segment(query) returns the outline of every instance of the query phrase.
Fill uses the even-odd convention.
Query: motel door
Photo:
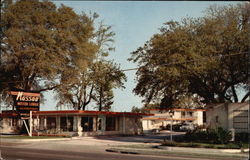
[[[247,132],[248,130],[248,110],[234,110],[233,113],[234,117],[233,118],[233,126],[236,131],[241,132]]]

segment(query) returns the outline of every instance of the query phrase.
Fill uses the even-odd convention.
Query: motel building
[[[31,134],[38,135],[55,135],[78,136],[84,136],[107,135],[137,135],[142,133],[143,129],[141,120],[143,116],[149,116],[150,114],[123,112],[90,111],[74,110],[41,111],[39,105],[41,96],[39,92],[31,91],[27,91],[16,89],[9,92],[13,98],[15,110],[7,111],[2,111],[0,115],[1,120],[0,123],[1,130],[1,134],[17,134],[28,133],[31,137]]]
[[[26,131],[25,128],[24,121],[26,121],[26,124],[29,125],[31,120],[32,131],[33,135],[57,135],[80,136],[86,136],[109,135],[140,135],[143,131],[141,118],[145,116],[150,116],[150,114],[146,114],[126,112],[117,112],[95,111],[69,110],[62,110],[58,111],[32,111],[32,119],[21,119],[19,113],[16,111],[4,111],[0,114],[1,120],[0,126],[1,128],[1,134],[20,134],[22,130]]]
[[[169,109],[149,109],[147,110],[150,114],[154,114],[151,116],[144,117],[142,118],[143,128],[145,133],[150,132],[150,131],[155,129],[159,129],[166,126],[171,124],[172,123],[173,125],[178,124],[182,124],[186,123],[187,124],[191,124],[195,126],[199,126],[203,125],[203,123],[205,116],[204,117],[206,109],[197,109],[179,108],[173,108]]]

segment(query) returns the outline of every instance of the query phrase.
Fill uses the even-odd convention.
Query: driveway
[[[168,131],[162,131],[159,133],[155,134],[151,134],[135,136],[103,136],[93,137],[90,139],[96,139],[106,141],[112,141],[114,143],[159,143],[163,141],[163,139],[170,139],[170,135],[171,133]],[[172,136],[174,137],[179,136],[181,136],[185,134],[185,132],[172,132]],[[85,138],[84,136],[83,139]]]

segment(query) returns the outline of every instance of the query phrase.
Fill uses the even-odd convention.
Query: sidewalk
[[[19,143],[20,141],[20,143],[27,142],[38,142],[53,141],[68,141],[73,139],[71,138],[49,138],[33,139],[18,139],[18,138],[16,139],[12,138],[14,139],[10,138],[2,138],[2,136],[0,139],[0,143],[5,142],[11,143],[11,142],[15,143]]]

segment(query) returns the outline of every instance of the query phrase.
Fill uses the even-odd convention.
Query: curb
[[[138,152],[124,151],[120,150],[119,152],[119,150],[109,149],[104,150],[107,152],[119,153],[124,154],[135,154],[133,155],[138,154],[140,154]]]
[[[244,153],[235,153],[217,152],[207,152],[205,149],[201,151],[186,151],[184,152],[185,148],[183,148],[184,150],[162,149],[158,148],[150,149],[138,149],[130,148],[122,147],[120,148],[112,148],[106,149],[106,152],[113,152],[125,154],[134,154],[151,155],[155,155],[155,154],[156,153],[160,153],[162,155],[176,154],[179,155],[180,153],[186,155],[196,155],[205,156],[205,157],[209,155],[218,156],[225,156],[243,158],[247,158],[248,156],[248,154]]]

